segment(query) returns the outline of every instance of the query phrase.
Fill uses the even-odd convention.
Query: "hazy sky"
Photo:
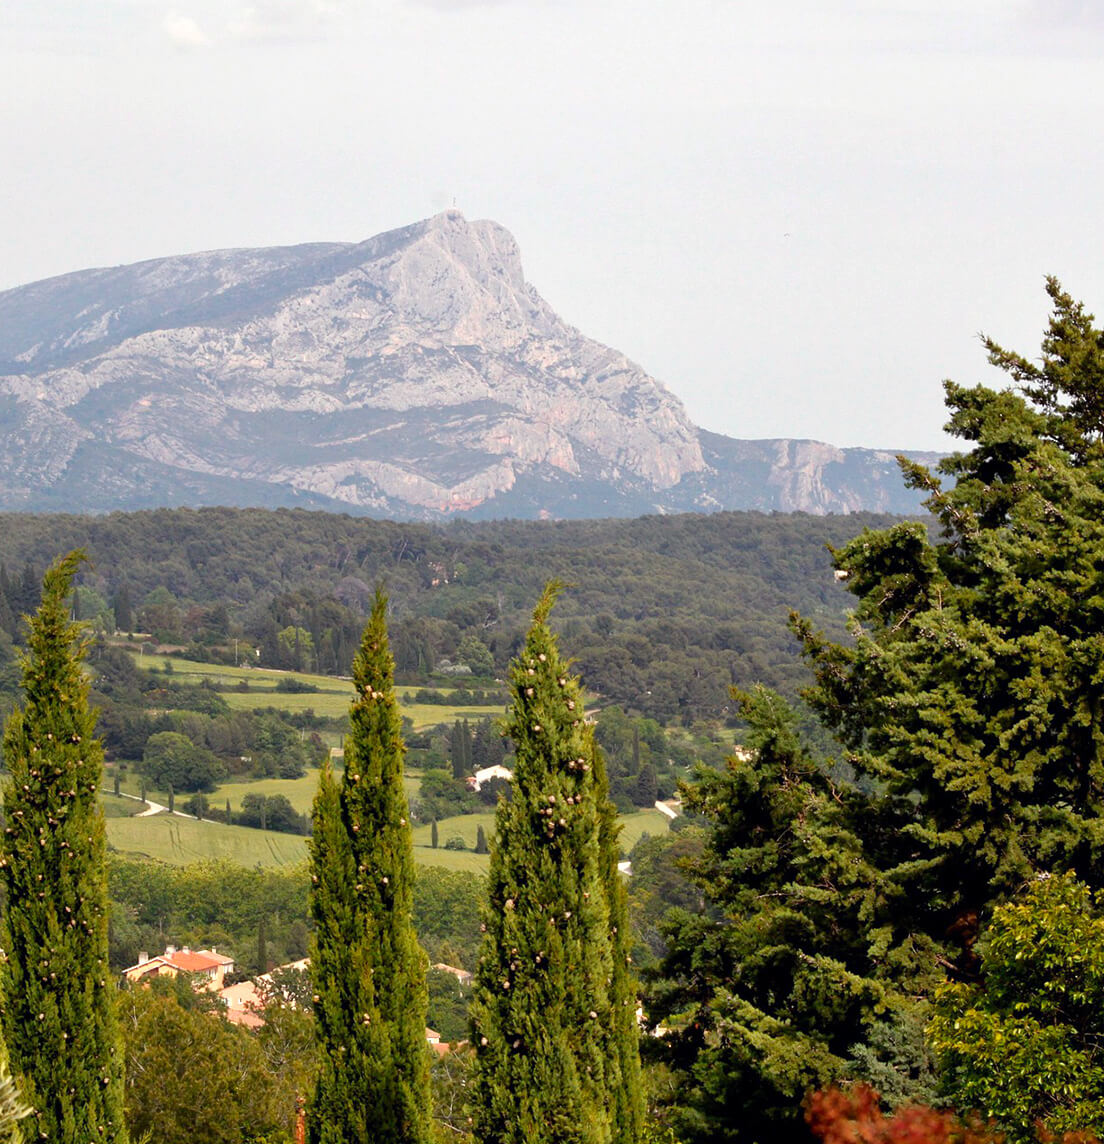
[[[1035,357],[1048,310],[1042,277],[1051,272],[1104,319],[1104,69],[1104,4],[1085,0],[497,0],[0,0],[0,289],[71,270],[203,249],[364,238],[456,205],[470,218],[495,218],[518,238],[528,279],[574,326],[630,355],[683,399],[697,424],[738,437],[812,437],[844,445],[944,448],[940,379],[998,382],[975,336],[980,331]]]

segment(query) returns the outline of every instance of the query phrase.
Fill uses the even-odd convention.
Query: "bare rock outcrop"
[[[765,507],[827,512],[870,506],[867,492],[837,488],[831,480],[842,451],[808,442],[776,442],[741,461],[734,442],[697,430],[674,394],[621,354],[586,337],[562,320],[525,280],[517,243],[503,227],[450,212],[358,243],[212,252],[74,273],[0,294],[0,509],[101,509],[185,503],[306,504],[374,514],[432,519],[455,515],[615,515],[721,507]]]

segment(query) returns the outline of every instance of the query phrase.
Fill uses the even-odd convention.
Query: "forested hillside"
[[[609,521],[457,523],[446,527],[381,522],[307,511],[211,508],[97,516],[0,516],[0,628],[18,640],[19,615],[33,609],[43,568],[59,553],[83,546],[91,562],[80,575],[77,609],[81,617],[110,630],[148,634],[157,643],[187,647],[193,657],[347,674],[375,584],[383,583],[391,599],[389,623],[400,678],[421,679],[440,669],[500,674],[519,645],[529,611],[550,575],[568,583],[557,618],[588,687],[602,698],[666,723],[725,714],[729,685],[769,684],[792,696],[808,679],[786,621],[794,608],[837,636],[841,635],[850,597],[834,580],[828,547],[842,544],[864,528],[882,528],[895,518],[871,515],[829,516],[729,513]]]

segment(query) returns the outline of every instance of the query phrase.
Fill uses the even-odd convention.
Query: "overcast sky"
[[[698,425],[738,437],[809,437],[844,445],[945,448],[940,379],[1000,382],[985,362],[978,331],[1035,357],[1048,310],[1042,278],[1050,272],[1104,319],[1104,69],[1104,5],[1086,0],[374,0],[0,0],[0,289],[75,269],[218,247],[361,239],[457,205],[469,218],[494,218],[518,238],[528,279],[572,325],[628,354],[682,398]]]

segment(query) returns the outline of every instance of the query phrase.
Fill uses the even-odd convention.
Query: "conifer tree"
[[[309,1120],[311,1144],[424,1144],[430,1138],[429,1063],[425,1037],[426,991],[424,958],[412,926],[413,852],[402,775],[403,748],[400,714],[393,690],[393,664],[385,627],[386,597],[379,592],[352,668],[357,695],[350,713],[350,732],[345,745],[345,770],[340,785],[326,763],[314,807],[311,903],[316,929],[312,966],[315,1011],[323,1061]]]
[[[102,748],[94,735],[95,718],[87,703],[89,686],[80,665],[87,646],[76,625],[69,622],[68,592],[83,553],[75,552],[54,564],[45,575],[41,605],[30,621],[28,648],[23,667],[24,707],[11,715],[4,735],[3,752],[8,774],[2,790],[7,823],[0,845],[0,880],[8,902],[0,942],[7,956],[0,963],[0,1023],[17,1083],[34,1114],[25,1122],[25,1137],[60,1144],[126,1144],[123,1113],[123,1055],[114,1006],[115,987],[108,963],[108,921],[104,821],[96,796],[102,776]]]
[[[485,1144],[633,1143],[640,1137],[642,1114],[634,988],[628,966],[624,899],[617,868],[615,812],[609,802],[605,770],[584,717],[580,685],[561,658],[546,620],[560,587],[553,582],[540,599],[523,653],[510,669],[513,703],[506,727],[516,746],[512,799],[499,802],[489,878],[489,902],[472,1006],[472,1027],[476,1054],[473,1111],[475,1137]]]
[[[857,599],[851,643],[837,645],[800,620],[795,625],[818,680],[810,703],[848,749],[851,763],[869,776],[898,820],[892,839],[908,839],[911,848],[879,863],[892,870],[900,901],[891,919],[903,937],[920,930],[942,941],[964,980],[977,974],[975,939],[990,910],[1038,870],[1073,869],[1095,888],[1102,884],[1097,835],[1104,806],[1104,648],[1100,620],[1101,554],[1104,550],[1104,329],[1051,278],[1046,285],[1053,307],[1038,365],[985,339],[990,362],[1011,375],[1020,392],[945,383],[949,431],[971,447],[941,460],[935,472],[901,458],[906,483],[923,491],[942,535],[933,538],[924,523],[909,522],[860,536],[834,554],[837,569]]]

